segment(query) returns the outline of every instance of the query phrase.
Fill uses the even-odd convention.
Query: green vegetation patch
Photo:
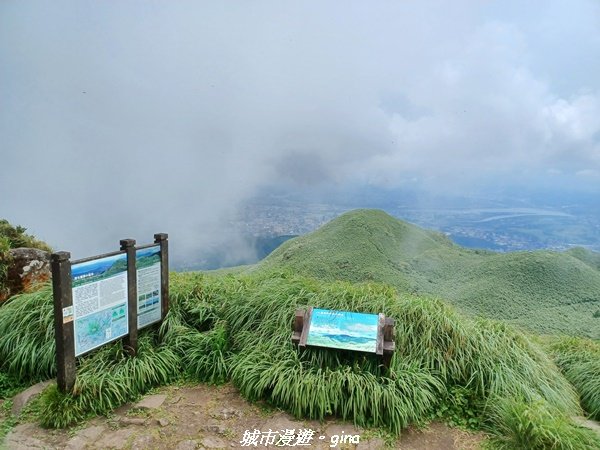
[[[406,295],[399,297],[395,289],[375,284],[325,283],[284,273],[262,275],[213,277],[194,274],[182,274],[175,277],[175,283],[186,283],[188,296],[184,301],[197,308],[180,312],[202,328],[212,321],[224,329],[219,339],[211,340],[215,346],[214,354],[223,366],[221,373],[227,373],[248,399],[264,399],[297,415],[320,420],[331,414],[354,421],[358,425],[384,426],[396,433],[409,423],[423,421],[442,406],[442,398],[453,412],[452,398],[463,403],[465,397],[476,399],[477,414],[484,415],[489,398],[516,394],[531,400],[543,398],[560,410],[572,413],[579,411],[575,392],[543,351],[511,327],[488,320],[472,320],[461,316],[450,307],[437,300]],[[311,347],[300,353],[289,340],[295,308],[307,306],[371,313],[381,312],[396,319],[396,352],[389,371],[382,367],[377,357],[368,354]],[[449,388],[464,388],[464,396],[448,395]],[[225,334],[228,344],[221,344]],[[474,419],[472,412],[466,419]]]
[[[120,342],[103,347],[95,353],[80,360],[73,395],[60,393],[55,384],[42,393],[39,417],[43,426],[55,428],[63,428],[78,422],[92,415],[105,414],[127,402],[135,400],[154,386],[164,385],[175,379],[180,369],[180,358],[168,345],[156,341],[156,333],[144,331],[139,335],[137,357],[131,358],[126,355]]]
[[[577,425],[562,411],[552,406],[542,399],[532,402],[511,398],[497,399],[491,415],[491,430],[495,437],[491,440],[492,448],[507,450],[545,450],[550,449],[573,450],[595,450],[600,448],[600,436],[594,431]]]
[[[15,295],[0,307],[0,370],[13,375],[21,380],[34,382],[50,378],[56,373],[53,311],[52,300],[52,287],[48,284],[34,293]]]
[[[26,233],[27,229],[21,226],[14,226],[4,219],[0,219],[0,298],[7,294],[6,281],[7,273],[10,262],[10,257],[9,250],[15,248],[23,247],[36,248],[50,252],[51,248],[44,242],[37,239],[33,236]]]
[[[581,414],[576,393],[545,353],[525,336],[509,326],[488,320],[464,318],[451,307],[435,299],[398,294],[395,288],[377,284],[330,283],[279,272],[246,276],[211,276],[199,274],[171,274],[171,309],[160,328],[150,327],[141,331],[137,358],[126,357],[120,342],[107,345],[78,360],[78,379],[73,394],[65,395],[50,387],[40,399],[40,421],[46,426],[63,427],[77,422],[92,414],[105,413],[157,386],[172,382],[183,374],[191,379],[217,383],[231,380],[249,400],[262,399],[299,417],[321,420],[332,414],[363,426],[382,426],[396,434],[410,423],[421,423],[436,415],[455,417],[466,403],[471,411],[463,416],[465,420],[484,422],[493,399],[517,396],[531,403],[540,399],[567,415]],[[296,308],[310,305],[323,308],[385,314],[396,319],[396,351],[388,371],[373,354],[317,348],[300,351],[291,343],[291,327]],[[52,376],[55,372],[51,290],[47,288],[36,293],[21,295],[0,308],[0,366],[5,373],[31,379]]]
[[[426,230],[394,218],[382,211],[372,210],[355,210],[341,216],[312,233],[287,241],[258,265],[244,269],[249,273],[260,271],[288,270],[294,273],[329,281],[342,280],[354,282],[377,281],[394,286],[401,292],[442,298],[467,313],[510,322],[527,330],[543,334],[565,333],[600,340],[600,327],[595,312],[600,310],[600,254],[581,249],[562,252],[545,251],[500,253],[467,249],[454,244],[443,234]]]
[[[553,341],[550,346],[550,351],[554,356],[556,363],[566,377],[576,387],[581,399],[581,404],[590,417],[596,420],[600,420],[600,343],[588,339],[572,338],[561,338]]]

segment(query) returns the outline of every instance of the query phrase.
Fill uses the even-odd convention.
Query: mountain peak
[[[342,280],[354,282],[375,281],[394,286],[401,292],[424,294],[442,298],[468,313],[505,320],[538,332],[547,333],[562,332],[600,339],[599,319],[594,316],[600,308],[600,275],[598,254],[581,250],[562,252],[547,251],[500,253],[467,249],[453,243],[442,233],[427,230],[393,217],[381,210],[359,209],[343,214],[312,233],[287,241],[252,270],[282,269],[326,280]]]

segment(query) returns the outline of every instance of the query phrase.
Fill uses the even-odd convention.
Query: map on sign
[[[138,329],[150,324],[160,321],[162,316],[161,303],[161,264],[160,245],[138,250],[136,256],[137,278],[138,308],[137,315],[138,319]]]
[[[320,309],[314,308],[312,312],[306,345],[326,347],[376,353],[379,317],[377,314],[369,314],[330,310]]]
[[[104,344],[128,334],[127,283],[127,261],[126,254],[122,254],[106,257],[72,265],[73,318],[74,322],[75,346],[75,357],[83,354]]]

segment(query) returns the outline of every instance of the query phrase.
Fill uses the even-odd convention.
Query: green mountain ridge
[[[325,280],[374,281],[390,284],[402,292],[431,295],[446,300],[466,313],[504,320],[525,329],[543,334],[567,334],[600,339],[600,319],[593,314],[600,308],[600,254],[579,248],[564,252],[542,251],[503,253],[469,249],[454,244],[442,233],[426,230],[394,218],[381,210],[355,210],[338,217],[314,232],[288,241],[255,266],[248,267],[245,271],[284,270]]]

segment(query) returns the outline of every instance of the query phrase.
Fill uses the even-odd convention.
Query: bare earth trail
[[[357,449],[375,449],[394,448],[408,450],[429,450],[478,449],[485,436],[481,434],[472,434],[434,422],[425,431],[407,430],[395,442],[388,437],[386,446],[384,433],[373,430],[356,429],[351,423],[335,420],[324,422],[298,420],[287,414],[272,408],[248,403],[232,385],[218,386],[196,385],[181,387],[164,387],[147,396],[139,403],[126,405],[116,410],[112,416],[95,418],[72,430],[46,430],[33,423],[21,423],[11,430],[5,439],[3,448],[10,450],[67,449],[72,450],[95,449],[125,449],[129,450],[156,449],[174,450],[252,448]]]

